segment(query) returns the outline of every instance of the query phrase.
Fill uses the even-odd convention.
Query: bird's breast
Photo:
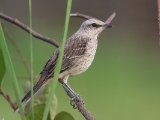
[[[93,61],[96,53],[97,45],[97,40],[91,40],[89,41],[88,42],[86,48],[85,54],[80,58],[76,60],[74,67],[70,70],[70,75],[76,75],[80,74],[84,72],[89,68]]]

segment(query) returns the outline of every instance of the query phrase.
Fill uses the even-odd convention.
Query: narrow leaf
[[[54,76],[54,79],[51,84],[52,86],[51,85],[51,90],[47,101],[45,109],[43,119],[41,120],[46,120],[49,112],[50,107],[54,93],[56,86],[58,80],[61,67],[63,56],[64,52],[64,48],[67,37],[69,23],[70,15],[71,8],[72,4],[72,0],[68,0],[67,4],[66,15],[64,29],[64,31],[62,43],[60,48],[60,52],[57,63]]]
[[[31,118],[32,114],[34,115],[34,119],[37,120],[42,120],[43,116],[44,108],[45,108],[45,104],[40,104],[35,106],[34,107],[34,112],[32,113],[27,114],[27,120],[31,120],[32,116]],[[47,120],[51,120],[50,117],[50,115],[48,115],[47,118]]]
[[[3,30],[1,24],[0,25],[0,35],[2,38],[0,41],[1,46],[2,44],[2,49],[3,49],[5,53],[8,66],[7,67],[9,66],[9,69],[8,69],[11,75],[12,73],[13,77],[13,80],[11,80],[11,84],[13,84],[13,86],[16,98],[18,105],[18,106],[20,109],[21,116],[22,120],[25,120],[23,106],[22,108],[20,97],[20,91],[17,78],[16,79],[16,75],[12,61],[8,47],[6,42]]]
[[[46,87],[42,87],[38,92],[38,93],[34,95],[34,105],[33,103],[35,111],[37,111],[36,109],[38,108],[35,106],[39,105],[37,106],[41,105],[45,105],[48,98],[48,94],[50,93],[50,89],[49,88],[47,84]],[[55,118],[57,107],[57,99],[55,95],[54,96],[52,100],[52,103],[51,104],[49,114],[50,112],[50,119],[53,120]],[[30,81],[26,81],[23,87],[25,92],[27,93],[30,88],[31,84]],[[31,105],[30,103],[26,105],[25,108],[25,114],[26,112],[28,117],[28,113],[30,117],[31,112]],[[34,119],[37,120],[37,118],[35,115]]]
[[[4,77],[6,71],[4,59],[3,53],[1,47],[0,50],[0,87],[3,80],[3,76]]]
[[[33,66],[33,39],[31,33],[30,34],[30,75],[31,81],[30,79],[31,83],[31,89],[30,87],[31,91],[31,111],[34,111],[34,107],[33,104],[34,100],[33,93],[33,85],[34,87],[33,82],[33,73],[34,75],[33,71],[34,73]],[[29,25],[32,30],[32,0],[29,0]],[[34,114],[32,114],[32,120],[34,120]]]

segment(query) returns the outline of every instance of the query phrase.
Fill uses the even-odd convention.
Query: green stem
[[[32,115],[31,116],[31,120],[34,120],[34,110],[33,101],[34,103],[33,94],[33,40],[31,32],[30,35],[30,71],[31,85],[31,89],[30,87],[31,91],[31,111]],[[29,0],[29,25],[32,30],[32,0]]]
[[[21,104],[20,95],[20,90],[17,78],[16,79],[16,75],[13,64],[11,59],[9,50],[5,39],[4,33],[0,22],[0,31],[2,36],[2,40],[1,40],[3,48],[4,52],[5,51],[7,59],[8,59],[8,66],[10,66],[9,70],[10,72],[13,76],[13,80],[10,82],[12,82],[15,94],[17,103],[18,103],[18,107],[20,108],[20,113],[22,120],[25,120],[24,111],[24,110]]]
[[[64,48],[67,37],[69,23],[70,17],[71,8],[72,4],[72,0],[68,0],[67,4],[66,15],[64,29],[63,38],[61,46],[59,49],[60,49],[60,52],[57,63],[54,76],[54,79],[51,84],[51,88],[50,93],[48,99],[46,103],[46,106],[44,111],[43,118],[42,120],[47,120],[47,118],[49,111],[52,100],[54,94],[55,88],[56,90],[56,85],[58,81],[59,75],[61,68],[62,61],[64,52]]]

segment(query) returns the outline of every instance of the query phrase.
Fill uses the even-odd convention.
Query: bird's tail
[[[33,90],[33,95],[37,93],[39,90],[44,84],[46,80],[45,75],[43,78],[42,74],[38,82],[34,85]],[[29,91],[23,98],[21,101],[22,106],[25,106],[31,99],[31,91]],[[15,112],[19,112],[19,108],[17,108],[19,107],[15,108]]]

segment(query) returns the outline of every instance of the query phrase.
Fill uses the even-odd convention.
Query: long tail
[[[46,81],[46,77],[45,76],[41,76],[38,82],[34,85],[33,90],[33,95],[37,93],[42,86],[43,86]],[[31,91],[29,91],[23,98],[21,101],[22,105],[25,106],[31,99]],[[17,107],[15,110],[15,112],[19,112],[19,108]]]

